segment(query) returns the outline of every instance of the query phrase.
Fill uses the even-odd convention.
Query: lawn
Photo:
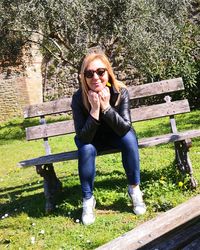
[[[55,214],[49,215],[44,214],[44,200],[42,180],[33,167],[23,169],[16,166],[18,162],[25,159],[38,156],[44,153],[43,144],[39,141],[26,142],[24,131],[27,121],[16,119],[0,125],[0,245],[0,249],[53,249],[93,249],[109,241],[134,228],[138,225],[170,209],[200,193],[200,187],[195,190],[188,189],[187,180],[182,177],[176,169],[174,162],[174,153],[173,144],[163,145],[144,149],[140,149],[141,169],[141,186],[148,209],[145,215],[137,217],[132,213],[131,205],[127,193],[127,184],[123,169],[121,165],[120,154],[115,154],[97,157],[97,172],[94,195],[97,201],[96,210],[96,220],[93,225],[86,227],[81,224],[81,195],[76,160],[54,164],[58,176],[62,182],[64,188],[62,194],[58,198]],[[145,136],[149,136],[167,131],[168,119],[162,119],[134,124],[139,138]],[[194,111],[188,114],[179,116],[177,125],[180,130],[184,130],[192,128],[200,129],[200,111]],[[73,139],[74,135],[50,139],[53,153],[76,148]],[[200,138],[195,138],[190,153],[190,157],[193,165],[194,175],[198,182],[200,182]]]

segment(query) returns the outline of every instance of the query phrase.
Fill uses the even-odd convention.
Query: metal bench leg
[[[44,178],[44,193],[46,202],[45,207],[45,209],[46,213],[50,213],[55,209],[55,205],[56,195],[60,192],[62,191],[62,184],[58,178],[57,177],[54,169],[53,164],[47,164],[47,165],[40,166],[42,165],[36,166],[36,170],[39,175]]]
[[[184,174],[189,174],[190,178],[190,183],[192,188],[196,188],[197,186],[197,182],[193,176],[193,171],[191,162],[189,156],[189,148],[192,146],[191,141],[192,140],[182,140],[184,141],[179,141],[174,143],[175,145],[175,149],[176,161],[178,169]]]

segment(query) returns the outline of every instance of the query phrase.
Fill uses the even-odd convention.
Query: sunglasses
[[[99,68],[96,70],[87,70],[84,72],[84,76],[87,78],[93,78],[94,74],[95,73],[100,77],[104,75],[104,73],[108,70],[104,68]]]

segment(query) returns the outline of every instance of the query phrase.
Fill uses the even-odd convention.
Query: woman
[[[93,194],[93,190],[95,174],[95,158],[98,151],[107,148],[119,148],[122,153],[122,161],[128,181],[128,193],[132,201],[134,213],[138,215],[146,213],[146,207],[143,201],[141,192],[139,187],[140,181],[140,172],[138,148],[137,141],[134,130],[132,129],[131,124],[129,101],[129,96],[125,85],[116,80],[110,63],[105,54],[93,52],[85,56],[81,66],[80,79],[81,85],[78,91],[73,95],[72,102],[72,107],[75,129],[76,133],[75,140],[78,150],[78,167],[83,199],[83,207],[82,220],[83,224],[88,225],[94,223],[95,219],[94,209],[96,204]]]

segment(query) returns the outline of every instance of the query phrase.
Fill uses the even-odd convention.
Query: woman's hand
[[[89,90],[88,95],[88,100],[91,106],[90,115],[94,117],[95,119],[99,120],[100,106],[100,101],[98,93],[95,92],[91,90]]]
[[[110,105],[110,91],[108,87],[106,86],[103,90],[98,93],[100,102],[100,106],[102,111],[106,110]]]

